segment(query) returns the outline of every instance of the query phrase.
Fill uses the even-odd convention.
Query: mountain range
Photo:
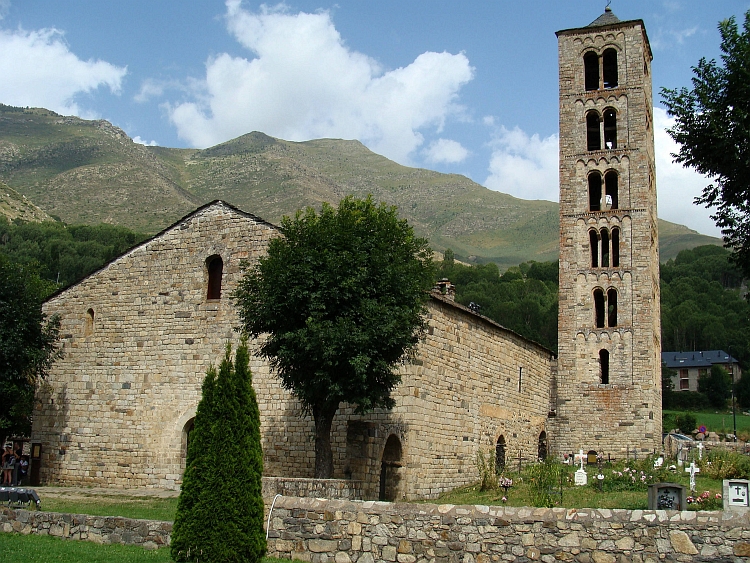
[[[402,166],[370,151],[358,141],[331,139],[289,142],[256,131],[207,149],[180,149],[136,144],[120,129],[106,121],[63,116],[42,108],[19,108],[0,104],[0,214],[30,220],[51,218],[69,223],[108,223],[121,225],[146,233],[155,233],[209,200],[220,199],[274,223],[304,207],[336,202],[345,195],[367,196],[398,206],[399,212],[438,252],[450,247],[460,259],[472,262],[497,262],[501,269],[528,260],[544,261],[558,259],[559,211],[557,202],[524,200],[483,187],[464,176]],[[720,239],[703,235],[686,227],[660,220],[660,249],[662,261],[675,256],[679,250],[705,244],[722,244]]]

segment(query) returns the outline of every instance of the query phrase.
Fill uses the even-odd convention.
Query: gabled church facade
[[[218,201],[201,208],[73,286],[48,299],[44,313],[61,315],[63,351],[36,403],[32,440],[42,444],[42,480],[61,484],[178,488],[184,468],[186,447],[206,370],[222,359],[227,343],[237,345],[239,320],[229,297],[241,274],[241,262],[254,263],[279,231],[263,220]],[[534,461],[546,446],[552,352],[453,302],[449,291],[433,293],[428,304],[428,329],[416,360],[401,368],[402,382],[395,390],[396,407],[356,416],[348,405],[342,405],[335,419],[332,434],[335,477],[362,481],[366,497],[394,499],[430,497],[477,479],[476,456],[480,448],[493,457],[502,453],[501,462]],[[260,409],[265,476],[311,477],[314,464],[313,420],[271,372],[266,362],[252,356],[251,367]]]

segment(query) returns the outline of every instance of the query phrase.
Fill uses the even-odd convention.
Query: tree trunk
[[[313,407],[313,414],[315,425],[315,478],[322,479],[332,478],[333,474],[333,460],[330,437],[332,422],[339,405],[324,405]]]

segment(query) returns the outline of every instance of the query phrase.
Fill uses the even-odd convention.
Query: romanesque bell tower
[[[586,27],[558,31],[560,107],[560,179],[559,354],[553,410],[553,447],[558,453],[590,451],[621,457],[637,449],[639,455],[661,448],[660,309],[658,248],[650,46],[642,20],[620,21],[607,6],[606,12]]]

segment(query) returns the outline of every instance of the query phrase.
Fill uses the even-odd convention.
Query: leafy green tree
[[[720,366],[715,364],[708,373],[699,377],[699,391],[706,395],[712,407],[718,409],[722,409],[726,408],[728,399],[731,397],[732,390],[731,388],[732,384],[730,375],[727,370]]]
[[[742,409],[750,408],[750,372],[743,372],[740,380],[736,383],[735,392],[737,403]]]
[[[325,203],[319,215],[311,208],[282,220],[281,231],[285,235],[270,242],[267,255],[243,276],[234,295],[244,331],[253,336],[269,334],[259,349],[283,382],[311,412],[315,422],[315,477],[328,478],[334,472],[329,430],[340,402],[352,403],[360,413],[378,407],[391,408],[394,402],[389,393],[401,380],[396,370],[406,355],[414,352],[425,325],[425,303],[434,281],[430,250],[425,239],[417,238],[405,220],[398,219],[395,207],[376,205],[370,196],[365,201],[346,196],[336,209]]]
[[[672,399],[674,392],[674,388],[673,377],[677,375],[676,371],[667,367],[665,363],[662,363],[661,369],[662,399],[662,408],[666,409],[670,409],[672,405]]]
[[[34,394],[38,384],[45,378],[52,363],[60,355],[57,346],[60,320],[56,317],[47,318],[42,312],[41,303],[51,290],[51,284],[40,279],[37,270],[31,265],[18,265],[0,253],[0,437],[11,434],[28,435],[31,429],[31,416]]]
[[[198,561],[210,563],[251,563],[260,561],[267,549],[263,527],[263,502],[261,492],[261,480],[263,468],[260,438],[260,419],[256,396],[251,384],[247,343],[243,341],[236,352],[234,364],[231,359],[231,346],[227,346],[226,354],[217,373],[214,367],[209,369],[202,387],[203,394],[197,410],[188,448],[185,472],[172,535],[171,554],[175,561]]]
[[[693,168],[713,179],[696,202],[716,209],[713,218],[721,229],[726,244],[734,249],[736,259],[746,273],[750,275],[750,183],[746,180],[750,175],[750,73],[750,11],[745,14],[744,28],[741,33],[733,16],[718,25],[721,36],[721,63],[703,58],[693,69],[692,88],[662,89],[661,94],[670,115],[675,117],[675,126],[668,132],[681,147],[675,156],[676,161]]]

